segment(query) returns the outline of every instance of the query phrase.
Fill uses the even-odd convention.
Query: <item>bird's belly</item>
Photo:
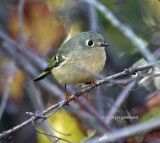
[[[60,83],[65,84],[75,85],[83,83],[86,83],[92,80],[95,76],[93,74],[87,73],[87,71],[95,73],[100,73],[102,71],[105,64],[106,58],[104,51],[103,53],[98,56],[89,57],[85,57],[85,59],[77,58],[76,56],[71,58],[71,57],[69,58],[61,65],[59,67],[53,68],[52,72],[54,76]]]

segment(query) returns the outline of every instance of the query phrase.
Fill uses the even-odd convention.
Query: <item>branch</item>
[[[18,44],[19,43],[22,41],[22,37],[23,25],[23,16],[24,4],[25,0],[19,0],[18,9],[18,31],[19,29],[17,37]]]

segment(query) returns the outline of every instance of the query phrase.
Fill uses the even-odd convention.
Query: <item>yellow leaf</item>
[[[54,135],[61,138],[68,140],[74,143],[78,143],[87,138],[86,132],[85,132],[76,118],[72,115],[66,111],[65,110],[61,110],[57,112],[48,119],[48,121],[52,126],[52,127],[60,132],[62,132],[60,133],[54,131],[53,130],[53,135]],[[48,138],[44,135],[40,135],[42,134],[37,133],[38,142],[41,143],[51,143]],[[66,142],[61,140],[59,143],[64,143]],[[63,135],[66,134],[70,134],[69,136],[67,135]],[[61,133],[65,133],[63,134],[61,134]]]

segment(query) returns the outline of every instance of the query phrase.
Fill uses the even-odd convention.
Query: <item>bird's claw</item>
[[[66,91],[65,104],[69,106],[70,106],[69,103],[70,102],[69,98],[71,95],[71,93]]]

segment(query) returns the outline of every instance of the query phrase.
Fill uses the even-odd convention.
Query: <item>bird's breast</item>
[[[62,63],[59,67],[53,68],[52,72],[55,77],[60,83],[67,84],[75,85],[76,84],[85,83],[93,79],[94,77],[94,75],[88,73],[90,72],[99,73],[102,71],[105,64],[106,59],[106,55],[104,49],[101,48],[101,49],[94,51],[87,52],[83,51],[79,51],[75,52]],[[88,70],[89,72],[87,72]]]

